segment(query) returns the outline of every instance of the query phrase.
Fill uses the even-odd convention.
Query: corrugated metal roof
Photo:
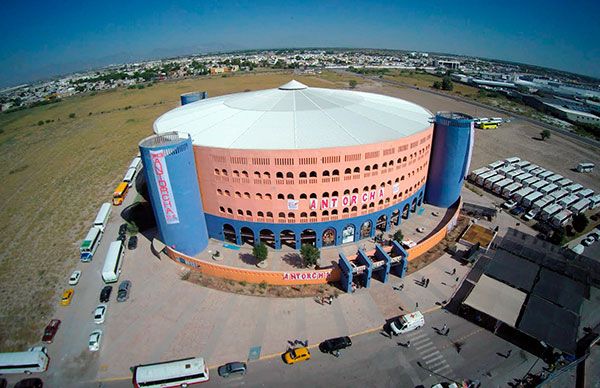
[[[318,88],[310,88],[296,81],[291,81],[279,88],[233,94],[194,102],[169,111],[158,118],[153,125],[155,133],[178,131],[183,138],[190,134],[194,144],[213,147],[242,149],[309,149],[370,144],[402,138],[422,131],[430,127],[431,112],[411,102],[391,97],[364,92]]]

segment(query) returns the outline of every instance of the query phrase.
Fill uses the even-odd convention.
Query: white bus
[[[112,208],[110,203],[103,203],[97,215],[93,225],[99,228],[104,232],[104,230],[108,221],[111,211]]]
[[[103,232],[101,228],[94,226],[90,230],[82,242],[80,246],[80,260],[83,262],[87,262],[91,261],[96,250],[103,236]]]
[[[0,353],[0,374],[27,373],[38,372],[42,372],[46,371],[49,362],[49,358],[45,352],[38,349],[24,352]]]
[[[509,199],[507,198],[509,198],[519,190],[523,187],[521,183],[516,183],[516,182],[509,185],[502,189],[502,197]]]
[[[204,382],[209,380],[209,371],[203,358],[199,357],[194,357],[185,359],[135,366],[133,374],[133,383],[134,387],[172,387],[185,386]]]
[[[132,168],[130,168],[126,173],[123,179],[123,182],[126,182],[131,186],[136,173],[136,169]]]
[[[577,167],[577,171],[580,172],[592,172],[595,166],[594,163],[579,163]]]
[[[132,161],[129,166],[128,169],[133,169],[137,171],[138,168],[141,163],[141,157],[137,156],[132,160]]]
[[[112,283],[117,281],[119,277],[121,270],[122,260],[124,253],[123,245],[121,241],[113,241],[109,246],[104,265],[102,272],[102,277],[105,283]]]

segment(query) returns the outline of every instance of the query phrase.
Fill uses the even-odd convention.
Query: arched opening
[[[387,216],[386,215],[382,215],[377,219],[376,228],[378,230],[384,232],[386,231]]]
[[[315,171],[311,171],[309,174],[310,179],[311,178],[315,178],[317,177],[317,173]]]
[[[293,173],[291,172],[287,172],[286,174],[286,178],[291,179],[295,178],[294,177]]]
[[[333,228],[328,228],[323,232],[322,239],[322,243],[323,247],[336,245],[335,244],[336,233]]]
[[[241,241],[242,245],[246,243],[252,246],[254,246],[255,241],[254,238],[254,234],[252,230],[250,228],[246,227],[242,227],[240,232],[241,234]]]
[[[391,216],[390,219],[391,224],[396,225],[396,226],[399,225],[399,221],[400,221],[399,217],[399,213],[400,213],[398,209],[394,211],[393,211]]]
[[[305,229],[301,234],[301,243],[302,245],[306,244],[310,244],[311,245],[316,246],[316,233],[314,230],[310,229]]]
[[[328,170],[324,170],[322,173],[323,178],[324,177],[328,177],[330,176],[330,172]]]
[[[295,234],[293,231],[289,230],[285,230],[280,233],[280,241],[282,246],[285,245],[293,249],[297,248],[296,247],[295,238]]]
[[[306,172],[302,171],[304,172],[300,172],[299,177],[302,178],[307,178],[307,176]]]
[[[419,207],[422,206],[423,200],[423,192],[421,192],[418,199],[418,203],[417,203]]]
[[[345,227],[342,231],[342,244],[354,242],[355,240],[355,226],[351,224]]]
[[[353,173],[360,173],[360,168],[359,167],[355,167],[353,171],[355,172]]]
[[[232,225],[228,224],[223,224],[223,231],[224,241],[231,242],[235,244],[237,243],[236,238],[236,234],[235,230]]]
[[[403,209],[402,214],[402,216],[404,219],[408,219],[409,217],[409,212],[410,208],[409,204],[406,204]]]
[[[270,230],[266,229],[262,229],[264,230],[261,230],[259,235],[260,241],[261,242],[272,248],[275,248],[275,244],[274,233]]]
[[[352,172],[350,168],[346,168],[348,169],[345,169],[345,175],[350,175]]]
[[[411,207],[411,211],[414,212],[416,212],[417,206],[417,200],[415,197],[412,201]]]
[[[360,233],[361,239],[370,237],[371,235],[372,226],[372,222],[368,220],[369,221],[365,221],[361,226]]]

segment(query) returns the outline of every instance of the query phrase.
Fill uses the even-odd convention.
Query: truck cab
[[[415,312],[401,316],[390,323],[390,327],[394,335],[398,335],[418,329],[424,326],[424,318],[421,312],[415,310]]]

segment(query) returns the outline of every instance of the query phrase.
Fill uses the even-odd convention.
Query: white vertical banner
[[[164,216],[167,224],[175,224],[179,223],[179,218],[171,186],[167,167],[166,163],[164,150],[159,151],[150,151],[150,154],[155,180],[159,190],[160,201]]]

